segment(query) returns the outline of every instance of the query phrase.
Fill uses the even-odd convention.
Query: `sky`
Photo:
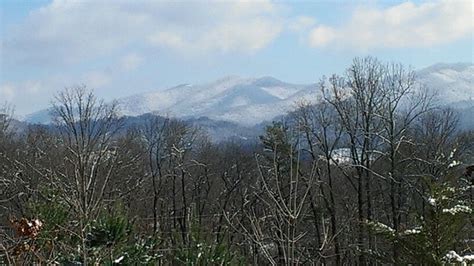
[[[272,76],[290,83],[306,84],[316,82],[324,75],[343,72],[355,57],[371,55],[388,62],[397,62],[418,69],[437,63],[474,62],[474,2],[470,0],[426,1],[314,1],[274,1],[188,0],[166,1],[126,0],[1,0],[0,5],[0,103],[7,102],[14,106],[16,114],[21,116],[48,107],[55,94],[64,88],[84,85],[106,100],[127,96],[156,89],[163,89],[180,84],[202,84],[231,75],[246,77]]]

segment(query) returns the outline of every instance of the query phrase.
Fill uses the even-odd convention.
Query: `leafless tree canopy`
[[[134,124],[120,117],[117,103],[105,103],[84,87],[66,89],[56,95],[51,111],[55,126],[30,125],[23,131],[13,130],[12,108],[6,105],[0,111],[0,264],[158,264],[217,265],[232,264],[275,265],[358,265],[393,264],[435,265],[452,262],[470,262],[468,255],[473,253],[472,189],[474,154],[474,132],[459,130],[457,112],[436,105],[435,96],[416,82],[414,71],[400,64],[384,63],[373,57],[356,58],[344,74],[322,79],[314,89],[322,95],[317,104],[302,102],[284,118],[269,125],[256,143],[232,141],[213,143],[202,129],[176,119],[151,115]]]

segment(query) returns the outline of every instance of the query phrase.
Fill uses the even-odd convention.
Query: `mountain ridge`
[[[188,85],[175,87],[161,91],[154,91],[119,99],[119,105],[124,115],[135,115],[148,112],[156,112],[178,117],[196,117],[205,116],[215,120],[221,120],[233,122],[249,126],[257,124],[263,120],[270,119],[282,113],[290,110],[296,94],[306,90],[307,94],[314,85],[303,85],[287,83],[269,76],[258,78],[245,78],[233,76],[229,76],[203,85]]]
[[[227,76],[211,82],[196,85],[185,83],[162,90],[153,90],[144,93],[136,94],[118,99],[119,106],[122,116],[137,116],[149,113],[156,113],[162,115],[186,119],[205,117],[218,121],[225,121],[247,126],[253,126],[265,121],[269,121],[294,109],[297,102],[302,100],[314,102],[319,94],[316,84],[295,84],[286,82],[270,76],[266,76],[254,78],[248,78],[236,76]],[[416,71],[418,82],[426,85],[426,87],[437,93],[442,105],[467,108],[474,106],[474,65],[470,63],[439,63]],[[25,121],[35,123],[46,123],[48,114],[48,110],[41,110],[26,117]]]

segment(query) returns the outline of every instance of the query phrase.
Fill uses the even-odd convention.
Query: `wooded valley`
[[[322,96],[317,105],[299,101],[296,109],[280,120],[268,125],[263,135],[255,142],[226,141],[215,143],[200,129],[177,119],[151,116],[141,123],[125,126],[117,105],[104,102],[84,87],[70,88],[58,93],[52,104],[53,125],[30,125],[22,132],[14,131],[11,108],[5,105],[0,116],[0,263],[16,265],[46,264],[95,265],[132,265],[136,264],[169,265],[368,265],[392,264],[437,265],[447,263],[474,263],[473,197],[474,171],[474,131],[460,129],[456,111],[437,105],[436,96],[415,82],[415,72],[400,64],[382,62],[372,57],[356,58],[343,74],[324,78],[314,90],[320,91]]]

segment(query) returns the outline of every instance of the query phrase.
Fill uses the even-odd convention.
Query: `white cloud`
[[[326,26],[318,26],[312,30],[310,37],[310,41],[313,46],[325,46],[327,45],[336,39],[337,35],[337,34],[334,29],[331,28]]]
[[[299,32],[306,31],[311,28],[316,24],[316,19],[312,17],[306,16],[299,16],[297,17],[288,23],[288,29],[295,32]]]
[[[37,80],[24,80],[26,81],[12,82],[7,82],[0,85],[0,106],[2,101],[6,101],[10,103],[15,106],[15,110],[21,110],[21,112],[14,112],[21,115],[26,114],[25,110],[30,111],[36,107],[39,102],[46,100],[44,95],[48,90],[41,81]]]
[[[8,82],[0,85],[0,104],[4,100],[11,102],[20,98],[27,99],[31,100],[31,97],[36,95],[42,91],[42,85],[40,81],[32,80],[28,80],[16,83]]]
[[[237,52],[252,53],[265,47],[279,35],[283,29],[283,21],[278,14],[278,7],[269,1],[219,1],[204,5],[196,1],[187,2],[186,9],[196,9],[195,13],[191,14],[191,18],[186,18],[187,13],[181,15],[176,20],[166,24],[164,28],[159,27],[147,36],[149,43],[158,47],[166,47],[182,53],[201,53],[216,52],[220,53]]]
[[[44,65],[46,63],[76,63],[86,59],[107,56],[136,45],[143,47],[147,46],[176,50],[180,52],[212,53],[241,52],[245,53],[254,52],[265,47],[278,36],[282,29],[283,20],[280,15],[279,6],[267,0],[253,1],[144,1],[127,1],[123,0],[113,1],[99,0],[93,1],[55,0],[48,5],[33,11],[29,15],[23,22],[7,31],[2,41],[2,53],[11,63],[19,63]]]
[[[92,89],[95,89],[103,87],[111,83],[111,77],[107,74],[103,72],[99,71],[92,71],[83,75],[83,84]]]
[[[15,87],[11,84],[5,84],[0,86],[0,98],[1,98],[7,101],[12,101],[15,95]]]
[[[36,80],[37,81],[28,80],[27,82],[26,80],[22,86],[23,87],[24,87],[26,92],[31,95],[37,94],[41,92],[43,86],[41,82]]]
[[[6,82],[0,85],[0,99],[5,100],[15,105],[15,109],[17,110],[17,114],[24,115],[42,108],[48,107],[50,102],[53,98],[55,93],[66,88],[85,85],[88,89],[97,90],[105,88],[113,82],[112,76],[107,71],[97,70],[92,70],[79,75],[79,79],[75,75],[67,74],[52,75],[38,80],[31,79],[14,82]]]
[[[379,8],[357,8],[353,13],[351,18],[343,25],[334,27],[327,25],[318,25],[311,30],[308,39],[311,46],[316,47],[332,47],[364,49],[379,48],[427,47],[444,43],[448,43],[473,34],[474,30],[474,6],[471,1],[463,0],[456,0],[452,1],[440,1],[428,3],[415,4],[410,1],[383,9]]]
[[[124,56],[120,59],[120,66],[123,71],[131,71],[136,69],[143,63],[144,59],[143,57],[135,53],[131,53]]]

